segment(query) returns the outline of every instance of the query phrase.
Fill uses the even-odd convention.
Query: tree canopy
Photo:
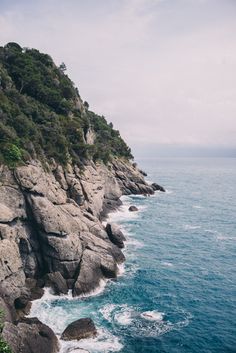
[[[113,129],[112,123],[108,124],[105,118],[90,111],[88,103],[81,100],[78,90],[66,74],[66,66],[63,62],[58,68],[49,55],[41,53],[37,49],[22,48],[19,44],[11,42],[0,48],[0,163],[5,163],[13,167],[31,158],[36,158],[49,161],[51,157],[62,165],[68,162],[79,163],[86,159],[109,161],[114,156],[128,159],[132,158],[131,150],[120,136],[119,131]],[[95,132],[95,141],[91,146],[87,143],[86,136],[90,128]]]

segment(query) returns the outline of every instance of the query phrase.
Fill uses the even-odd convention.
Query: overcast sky
[[[185,146],[205,148],[231,149],[236,148],[236,0],[39,0],[35,1],[25,0],[0,0],[0,46],[10,41],[16,41],[22,46],[33,47],[51,55],[57,63],[65,62],[68,74],[78,87],[82,98],[88,101],[91,109],[105,116],[108,121],[112,121],[126,141],[137,151],[161,145],[167,146]]]

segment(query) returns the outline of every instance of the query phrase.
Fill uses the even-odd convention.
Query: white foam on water
[[[121,325],[130,325],[132,322],[133,321],[131,316],[131,312],[127,311],[125,311],[120,313],[119,313],[115,315],[115,320]]]
[[[196,209],[202,209],[203,207],[199,205],[193,205],[192,207]]]
[[[115,309],[117,305],[113,304],[106,304],[106,305],[99,310],[99,311],[107,321],[112,322],[112,313]]]
[[[172,190],[165,189],[166,194],[173,194],[175,192]]]
[[[116,304],[108,304],[99,310],[100,312],[107,321],[111,323],[115,322],[122,326],[125,325],[129,325],[133,322],[132,315],[134,311],[131,307],[130,309],[127,304],[120,304],[122,305]]]
[[[186,224],[188,225],[184,225],[184,229],[187,230],[192,230],[199,229],[202,227],[197,225],[196,226],[194,225],[190,225]]]
[[[163,265],[167,267],[173,267],[174,266],[173,263],[169,262],[162,262],[162,266]]]
[[[144,205],[137,205],[138,211],[133,212],[129,211],[129,207],[134,204],[133,199],[135,195],[132,195],[132,197],[128,196],[122,196],[121,199],[122,203],[123,203],[116,211],[109,213],[108,217],[107,222],[112,222],[114,223],[126,220],[130,220],[135,219],[139,216],[140,212],[141,212],[146,209],[146,206]],[[137,195],[137,197],[141,198],[141,195]],[[144,198],[143,195],[142,198]]]
[[[126,244],[128,246],[132,246],[132,250],[134,248],[136,249],[144,247],[146,245],[143,242],[139,241],[134,238],[131,237],[127,239]]]
[[[118,273],[117,276],[119,276],[119,277],[124,275],[125,273],[125,263],[121,263],[123,264],[119,264],[117,265],[118,269]]]
[[[140,316],[146,320],[155,321],[162,321],[164,316],[164,313],[160,312],[156,311],[158,310],[154,310],[152,311],[148,311],[141,313],[141,315]]]
[[[228,240],[232,240],[236,241],[236,237],[233,237],[224,235],[220,235],[215,238],[218,240],[223,241]]]
[[[208,229],[203,230],[207,233],[208,233],[212,234],[214,238],[218,241],[236,241],[236,236],[229,236],[225,234],[223,234],[220,232],[216,230]]]

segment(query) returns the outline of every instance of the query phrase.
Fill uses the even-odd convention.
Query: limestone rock
[[[8,342],[12,349],[14,353],[55,353],[59,351],[59,346],[57,338],[51,329],[46,325],[42,323],[36,318],[27,318],[15,325],[9,322],[5,323],[2,334],[3,339]]]
[[[4,204],[0,203],[0,223],[8,223],[14,220],[15,216],[14,212],[8,207]]]
[[[23,194],[18,190],[12,187],[6,186],[0,186],[0,212],[1,210],[2,214],[0,217],[1,222],[10,222],[15,219],[20,218],[26,218],[25,202]]]
[[[38,195],[47,197],[52,203],[59,204],[65,204],[67,197],[65,190],[62,189],[60,185],[56,180],[52,173],[46,173],[43,169],[40,163],[36,165],[29,165],[16,168],[16,176],[18,181],[22,188],[26,189],[33,193]]]
[[[18,248],[16,242],[5,239],[0,241],[0,280],[1,286],[6,295],[11,297],[13,302],[16,297],[20,295],[21,289],[25,283],[25,276],[23,271],[22,264]]]
[[[62,334],[61,338],[66,341],[71,340],[78,340],[88,338],[92,338],[96,336],[97,334],[96,328],[93,322],[90,318],[82,318],[80,319],[75,321],[68,325],[67,327]]]
[[[78,296],[82,294],[88,293],[92,291],[97,287],[99,286],[100,281],[103,277],[102,272],[100,267],[101,263],[101,261],[99,255],[95,253],[95,252],[88,249],[85,249],[84,253],[83,251],[83,256],[81,261],[79,274],[75,283],[73,290],[73,296]]]
[[[63,294],[67,294],[68,292],[68,288],[66,280],[63,277],[60,272],[56,272],[52,273],[48,273],[46,276],[46,286],[50,286],[53,290],[56,295]]]
[[[108,223],[106,226],[106,230],[110,240],[116,245],[120,248],[123,248],[124,246],[124,242],[126,239],[124,235],[120,229],[118,225],[114,224],[112,224]]]
[[[151,185],[154,191],[160,191],[165,192],[165,189],[163,187],[156,183],[154,183]]]

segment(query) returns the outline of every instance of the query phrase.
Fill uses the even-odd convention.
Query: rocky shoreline
[[[0,166],[0,307],[4,313],[4,325],[2,333],[3,339],[8,342],[14,353],[53,353],[58,351],[59,345],[56,337],[52,330],[35,318],[24,318],[30,309],[30,302],[42,296],[44,286],[50,286],[55,294],[66,294],[70,288],[74,297],[90,292],[98,286],[101,279],[108,278],[116,278],[118,271],[118,265],[126,260],[121,250],[124,246],[124,236],[116,225],[108,224],[105,229],[102,223],[108,213],[118,208],[121,204],[120,198],[122,195],[137,194],[151,195],[157,190],[164,191],[158,184],[148,185],[144,179],[145,173],[139,170],[135,164],[117,158],[107,165],[95,163],[88,161],[81,167],[69,165],[64,169],[54,162],[43,167],[39,161],[31,161],[26,165],[17,167],[14,171],[4,166]]]

